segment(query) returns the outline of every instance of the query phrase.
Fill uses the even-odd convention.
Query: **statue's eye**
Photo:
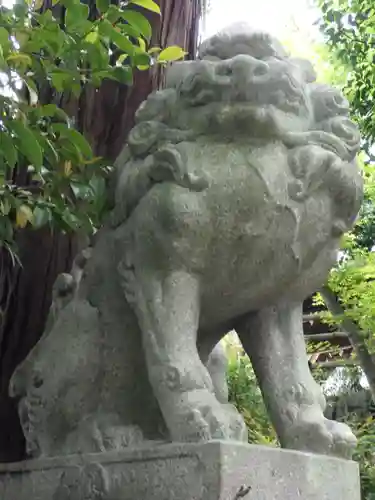
[[[268,65],[264,63],[257,65],[254,70],[253,73],[254,76],[263,76],[267,74],[268,72]]]
[[[221,75],[222,76],[229,76],[233,75],[233,70],[231,66],[227,65],[223,66],[221,66],[217,68],[217,74]]]

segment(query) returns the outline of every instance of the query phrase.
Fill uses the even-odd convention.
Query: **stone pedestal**
[[[233,500],[242,498],[252,500],[360,500],[360,490],[358,468],[354,462],[323,456],[264,447],[224,442],[212,442],[205,444],[179,444],[163,445],[129,451],[69,456],[29,461],[13,464],[0,465],[0,499],[5,500]]]

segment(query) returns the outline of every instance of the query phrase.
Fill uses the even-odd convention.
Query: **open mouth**
[[[31,397],[25,397],[20,400],[18,407],[19,416],[22,427],[28,429],[32,427],[39,422],[38,410],[42,405],[41,399],[31,394]]]

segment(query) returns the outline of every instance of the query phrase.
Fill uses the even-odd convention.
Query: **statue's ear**
[[[317,76],[313,66],[310,62],[310,61],[300,58],[290,58],[290,63],[291,61],[294,65],[298,66],[302,73],[304,79],[307,83],[311,83],[316,81]]]

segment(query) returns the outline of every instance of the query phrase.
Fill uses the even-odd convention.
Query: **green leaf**
[[[83,182],[76,182],[72,181],[70,184],[73,193],[76,198],[82,200],[88,198],[90,194],[90,187],[86,184],[81,183]]]
[[[133,59],[134,66],[135,66],[139,69],[144,70],[149,68],[150,64],[150,56],[146,53],[139,53],[134,56]]]
[[[106,185],[104,177],[94,176],[89,180],[89,185],[92,191],[92,200],[97,211],[99,211],[103,209],[107,200],[106,195]]]
[[[161,14],[160,7],[152,0],[131,0],[130,3],[131,4],[137,5],[144,8],[145,9],[156,13],[160,15]]]
[[[150,40],[152,34],[152,30],[151,25],[144,15],[138,12],[131,10],[124,10],[122,14],[122,18],[135,28],[138,30],[139,34],[143,35],[147,40]]]
[[[77,81],[73,82],[72,82],[71,86],[71,90],[73,94],[76,98],[79,98],[81,94],[82,90],[82,88],[80,82],[75,82]]]
[[[37,168],[43,166],[43,152],[36,138],[31,129],[27,127],[20,121],[15,120],[8,124],[18,138],[18,148],[23,155]]]
[[[78,71],[66,70],[61,69],[54,67],[49,76],[50,76],[52,84],[58,92],[62,92],[65,90],[73,90],[73,85],[80,82],[81,76]]]
[[[132,25],[125,22],[123,23],[119,23],[117,24],[117,28],[121,29],[121,33],[124,35],[129,35],[130,37],[138,40],[140,36],[139,30],[133,27]]]
[[[32,64],[32,60],[30,56],[28,54],[22,53],[13,52],[6,58],[7,62],[15,62],[15,63],[20,65],[31,66]]]
[[[39,10],[42,6],[43,4],[43,0],[26,0],[26,3],[35,10]]]
[[[73,80],[73,76],[69,73],[60,71],[62,72],[54,72],[50,74],[51,82],[52,84],[58,92],[63,92],[71,84]]]
[[[117,67],[118,66],[121,66],[126,60],[129,56],[128,54],[124,53],[122,55],[121,53],[116,62]]]
[[[58,107],[57,105],[53,104],[46,104],[48,105],[44,105],[39,108],[41,117],[42,116],[48,117],[52,117],[56,116],[66,121],[68,120],[68,116],[65,112],[65,111]]]
[[[12,139],[9,134],[1,130],[0,131],[0,153],[5,159],[10,168],[14,168],[17,162],[18,157],[17,152]]]
[[[79,0],[60,0],[60,3],[66,7],[67,8],[69,8],[78,4],[79,2]]]
[[[58,142],[59,148],[59,157],[63,159],[72,161],[72,164],[76,165],[83,162],[84,160],[81,153],[73,143],[69,140],[65,138],[60,138]]]
[[[139,36],[137,40],[139,45],[140,51],[142,51],[142,53],[145,53],[149,55],[148,53],[146,44],[143,38]]]
[[[63,124],[53,124],[51,127],[54,132],[58,132],[61,137],[65,137],[67,139],[80,151],[82,155],[88,157],[92,157],[92,150],[90,145],[83,135],[78,132],[77,130],[70,128]]]
[[[23,204],[17,209],[16,214],[16,227],[21,228],[25,228],[28,223],[33,221],[33,212],[31,208],[27,205]]]
[[[0,46],[2,47],[3,55],[7,55],[11,47],[11,43],[9,39],[9,32],[4,27],[0,27]]]
[[[113,24],[116,23],[121,16],[122,11],[116,6],[114,5],[110,5],[108,11],[106,12],[106,16],[105,16],[108,21]]]
[[[50,162],[53,166],[59,161],[59,156],[51,141],[44,135],[38,131],[34,131],[34,134],[44,152],[44,157],[46,162]],[[39,170],[37,176],[43,175],[43,169]]]
[[[43,29],[40,36],[33,36],[32,41],[27,43],[23,46],[23,50],[29,53],[34,52],[41,50],[47,50],[50,56],[55,57],[59,55],[64,45],[67,45],[66,40],[66,35],[62,34],[61,31],[50,31],[48,27],[48,29]],[[45,65],[48,61],[43,61]]]
[[[156,53],[160,53],[162,49],[159,47],[153,47],[149,49],[148,52],[151,55]]]
[[[330,22],[334,22],[335,18],[335,14],[334,11],[330,10],[329,10],[326,15],[328,21]]]
[[[82,22],[87,20],[89,13],[89,9],[88,5],[82,4],[80,4],[72,6],[66,10],[65,22],[68,29],[69,30],[81,32],[82,30]]]
[[[65,209],[61,215],[61,218],[62,228],[66,230],[77,230],[80,226],[79,221],[80,223],[79,219],[76,214],[71,212],[69,209]]]
[[[14,36],[20,48],[20,50],[22,50],[30,39],[30,34],[27,30],[23,30],[21,29],[18,31],[14,31]],[[27,49],[26,52],[28,52]]]
[[[133,81],[133,75],[132,68],[128,66],[120,66],[114,68],[110,71],[108,73],[108,77],[118,81],[127,85],[132,85]]]
[[[38,228],[40,228],[44,226],[50,222],[51,214],[50,209],[47,207],[40,206],[36,206],[33,212],[33,218],[32,223],[33,227]]]
[[[113,27],[111,23],[108,19],[103,19],[99,22],[98,29],[99,33],[103,36],[108,37],[110,37],[113,30]]]
[[[8,217],[0,217],[0,245],[4,240],[9,242],[12,241],[13,237],[13,229],[10,218]]]
[[[13,7],[13,11],[15,16],[21,19],[24,19],[28,12],[28,9],[26,4],[22,3],[15,3]]]
[[[100,12],[102,14],[107,12],[109,8],[110,4],[109,0],[96,0],[96,6]]]
[[[85,41],[89,42],[87,43],[95,44],[99,39],[99,35],[97,30],[91,32],[85,37]]]
[[[109,65],[109,53],[107,48],[105,48],[102,42],[98,40],[98,43],[92,44],[87,44],[85,48],[87,53],[85,58],[90,67],[94,72],[92,75],[92,78],[95,77],[95,72],[98,70],[106,69]]]
[[[161,51],[157,58],[158,62],[169,62],[176,61],[183,58],[187,53],[181,48],[177,46],[171,46]]]
[[[0,69],[3,70],[8,71],[9,69],[9,67],[4,58],[3,51],[1,45],[0,46]]]
[[[29,105],[34,106],[38,103],[39,98],[38,95],[37,88],[34,81],[29,78],[22,78],[22,79],[28,90],[29,95],[28,96]]]
[[[134,54],[135,50],[134,46],[130,41],[128,37],[128,36],[122,34],[112,27],[112,30],[110,34],[110,38],[114,44],[116,44],[120,49],[129,54]]]
[[[5,196],[0,202],[0,211],[2,215],[8,215],[10,212],[12,207],[9,201]]]

